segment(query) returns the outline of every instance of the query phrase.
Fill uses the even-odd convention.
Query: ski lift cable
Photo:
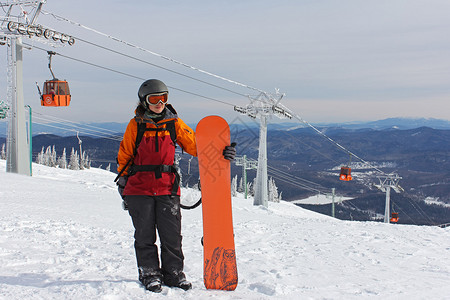
[[[268,171],[281,178],[282,176],[285,180],[288,180],[291,184],[301,188],[307,189],[312,191],[316,191],[325,195],[328,191],[326,188],[317,183],[298,177],[291,174],[278,169],[269,165],[268,166]],[[249,161],[256,162],[256,160],[250,159],[247,160]]]
[[[299,188],[302,189],[308,190],[314,192],[319,192],[321,191],[304,186],[302,186],[298,185],[290,180],[280,177],[275,177],[276,179]]]
[[[411,222],[415,225],[417,225],[417,223],[415,223],[413,218],[412,218],[404,211],[400,208],[401,207],[395,204],[397,210],[398,209],[402,214],[403,215],[404,215],[411,220]]]
[[[166,60],[183,66],[188,68],[225,81],[268,95],[268,93],[260,89],[223,77],[182,62],[161,54],[148,50],[144,48],[125,41],[111,35],[99,31],[74,21],[47,11],[42,10],[41,13],[53,16],[56,20],[67,22],[98,34],[115,41],[159,57]],[[326,135],[311,124],[296,114],[294,114],[295,118],[308,126],[337,146],[339,148],[348,154],[353,156],[382,174],[386,174],[383,171],[377,168],[354,153],[344,147]],[[90,42],[79,38],[77,39],[116,53],[124,54]],[[282,104],[277,104],[290,112],[293,112]],[[189,78],[197,80],[198,79],[189,76]],[[226,89],[234,93],[236,92]],[[131,58],[131,56],[125,55]],[[144,61],[142,62],[149,63]]]
[[[279,104],[279,106],[291,113],[297,120],[310,127],[311,128],[320,135],[322,136],[332,143],[340,149],[350,155],[358,159],[362,162],[367,165],[371,168],[375,170],[384,175],[385,175],[385,172],[374,166],[346,148],[331,138],[314,126],[305,120],[300,116],[282,104]]]
[[[201,69],[166,56],[157,53],[144,48],[125,41],[113,36],[99,31],[89,27],[77,22],[70,20],[66,18],[47,11],[42,10],[41,13],[49,15],[60,21],[64,21],[69,23],[80,27],[98,34],[115,41],[145,52],[159,57],[166,60],[183,66],[188,68],[205,74],[237,85],[243,87],[262,93],[267,95],[268,93],[260,89],[229,79]],[[383,171],[377,168],[354,153],[344,147],[326,135],[311,124],[296,114],[294,114],[295,118],[308,126],[337,146],[339,148],[348,154],[353,156],[369,166],[382,174],[386,174]],[[287,110],[291,112],[291,110],[286,108],[283,104],[277,104]],[[85,42],[90,43],[90,42],[80,39]],[[105,47],[101,46],[103,48],[109,50]],[[97,45],[92,43],[90,44]]]
[[[292,176],[286,175],[277,171],[272,168],[271,167],[268,171],[276,178],[284,181],[291,184],[301,188],[306,189],[311,191],[315,191],[322,194],[325,194],[324,190],[320,190],[317,188],[307,185],[304,183],[299,182],[295,180]]]
[[[96,47],[118,54],[137,61],[140,62],[153,66],[178,75],[209,85],[214,87],[220,89],[233,93],[240,96],[247,97],[249,96],[232,90],[227,88],[222,87],[218,85],[210,83],[206,81],[178,72],[168,68],[164,67],[158,65],[135,57],[106,47],[100,45],[75,36],[73,37],[80,41],[81,41]]]
[[[39,124],[45,126],[55,128],[62,130],[72,131],[76,133],[77,132],[84,134],[111,140],[117,141],[121,141],[123,137],[115,136],[107,136],[100,134],[89,132],[83,131],[83,129],[77,128],[68,128],[63,126],[59,126],[54,123],[50,124],[42,121],[38,121],[34,120],[33,123]],[[48,121],[48,120],[37,117],[34,118],[40,120]],[[66,124],[61,124],[64,125]]]
[[[74,128],[78,131],[82,131],[82,133],[87,133],[89,134],[94,133],[100,136],[110,137],[117,133],[117,132],[86,124],[83,124],[67,120],[57,118],[38,113],[33,112],[34,117],[45,121],[62,124],[69,127]],[[112,134],[105,133],[105,131],[108,131]],[[87,128],[92,127],[96,129]]]
[[[320,189],[324,191],[327,190],[327,189],[319,184],[313,182],[299,177],[293,175],[275,168],[270,166],[268,166],[268,170],[272,172],[275,172],[287,177],[291,178],[291,180],[300,184],[309,185],[310,185],[312,189],[313,187],[317,189],[318,190]],[[297,182],[299,181],[301,181],[302,182]]]
[[[276,168],[272,166],[268,165],[268,170],[282,174],[284,176],[291,178],[292,181],[296,182],[301,181],[306,185],[311,185],[316,187],[316,189],[321,189],[324,191],[328,191],[328,189],[319,184],[309,180],[295,176],[289,173]],[[252,159],[247,159],[247,161],[257,163],[257,161]]]
[[[204,70],[182,62],[164,55],[155,52],[133,44],[125,41],[113,36],[99,31],[66,18],[47,11],[42,10],[41,13],[53,16],[56,20],[68,22],[69,23],[100,35],[125,45],[139,50],[153,55],[168,61],[185,67],[216,78],[243,87],[262,93],[267,94],[265,91],[259,89],[246,84],[241,83],[237,81],[233,80],[227,78]]]
[[[269,165],[268,166],[268,171],[280,177],[283,177],[291,182],[288,182],[299,187],[308,189],[309,190],[313,190],[323,194],[325,194],[329,191],[326,188],[317,183],[298,177],[291,174],[278,169]],[[250,159],[247,160],[249,161],[256,162],[256,160]]]
[[[407,194],[410,197],[406,197],[406,198],[413,208],[421,215],[430,221],[430,223],[436,225],[436,223],[430,219],[430,217],[423,211],[419,205],[418,204],[416,208],[416,206],[412,200],[409,200],[413,197]],[[419,210],[420,208],[420,212]]]
[[[295,181],[292,177],[289,176],[279,172],[276,171],[278,170],[270,169],[267,171],[272,174],[271,175],[277,179],[284,180],[284,181],[293,185],[297,187],[306,189],[311,191],[315,191],[321,193],[321,191],[316,188],[312,187],[300,182]]]
[[[71,131],[76,132],[80,132],[82,131],[78,130],[70,128],[66,128],[58,126],[51,124],[46,123],[37,121],[34,120],[33,123],[38,124],[49,127]],[[88,133],[89,135],[112,140],[117,141],[121,141],[122,139],[115,138],[99,135],[91,133]],[[38,116],[37,118],[39,119]]]
[[[291,140],[295,140],[295,141],[304,145],[308,147],[316,152],[321,155],[330,160],[335,162],[335,163],[339,165],[340,163],[340,162],[325,154],[316,149],[309,144],[306,143],[301,140],[300,138],[293,135],[288,131],[284,132],[289,136]]]
[[[146,80],[146,78],[139,77],[131,74],[116,70],[96,64],[79,59],[68,56],[57,52],[55,52],[55,54],[65,58],[70,59],[75,61],[93,66],[99,68],[113,72],[126,76],[142,80]],[[213,98],[196,93],[192,92],[182,89],[171,86],[168,86],[169,88],[185,93],[202,98],[213,101],[223,104],[235,107],[236,105],[231,103]],[[47,50],[38,46],[32,45],[26,43],[22,43],[24,44],[35,48],[47,52]]]
[[[41,124],[44,125],[50,124],[47,122],[52,122],[52,124],[59,124],[65,127],[58,127],[58,128],[66,130],[73,131],[77,132],[78,131],[84,134],[88,134],[93,135],[100,137],[109,138],[121,141],[122,137],[111,135],[113,134],[106,134],[102,131],[95,130],[91,129],[78,125],[74,122],[70,121],[56,121],[53,119],[42,117],[42,114],[35,114],[33,113],[35,119],[38,119],[46,122]]]
[[[95,129],[90,129],[86,128],[86,130],[102,133],[103,133],[106,131],[110,132],[111,133],[117,133],[116,131],[105,128],[98,127],[93,125],[85,124],[60,118],[57,117],[44,114],[33,111],[33,115],[37,115],[49,118],[50,122],[53,118],[53,120],[74,124],[73,126],[84,128],[82,127],[90,127]]]

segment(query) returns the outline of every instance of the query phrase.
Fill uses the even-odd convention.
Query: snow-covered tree
[[[49,166],[52,167],[56,167],[57,165],[57,156],[55,148],[55,146],[53,145],[51,153],[49,157]]]
[[[47,166],[51,166],[51,161],[52,151],[51,146],[48,146],[46,149],[46,150],[43,157],[43,165]]]
[[[111,165],[110,162],[106,168],[106,171],[110,171],[111,169]]]
[[[231,186],[231,196],[233,197],[237,196],[237,175],[234,175],[236,176],[232,179]]]
[[[280,202],[281,199],[280,198],[278,194],[278,189],[273,178],[271,176],[268,182],[268,192],[269,194],[268,201],[275,202]]]
[[[44,164],[44,146],[43,146],[40,153],[39,152],[36,159],[36,163],[40,164]]]
[[[59,157],[57,161],[57,165],[62,169],[66,169],[67,167],[66,149],[67,148],[64,148],[61,157]]]
[[[247,190],[249,195],[254,196],[255,194],[255,189],[254,191],[256,184],[256,178],[254,178],[253,182],[248,182],[247,185]]]
[[[238,192],[243,193],[244,191],[244,187],[243,178],[241,177],[239,181],[239,182],[237,190]]]
[[[85,151],[81,152],[81,147],[80,150],[79,165],[79,169],[82,170],[84,169],[85,161]]]
[[[5,145],[3,142],[2,148],[0,154],[0,159],[6,160],[6,156]]]
[[[77,151],[73,150],[75,149],[73,147],[72,149],[69,161],[68,168],[72,170],[79,170],[80,168],[79,159]]]

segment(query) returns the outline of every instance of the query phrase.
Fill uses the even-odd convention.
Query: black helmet
[[[138,91],[138,96],[141,103],[145,104],[145,97],[150,94],[164,93],[168,93],[168,89],[166,85],[161,81],[156,79],[151,79],[146,81],[140,86],[140,87]]]

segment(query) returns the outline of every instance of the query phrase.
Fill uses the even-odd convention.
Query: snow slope
[[[113,183],[114,174],[100,169],[78,171],[64,170],[33,165],[33,177],[6,173],[5,161],[0,161],[0,269],[0,299],[141,299],[147,296],[157,299],[356,299],[363,297],[397,299],[450,299],[450,228],[409,226],[369,222],[353,222],[337,220],[308,211],[289,203],[271,203],[268,209],[252,206],[252,199],[233,198],[234,219],[239,279],[238,287],[235,292],[209,291],[204,288],[202,278],[202,248],[200,241],[202,234],[201,208],[183,212],[183,227],[186,273],[194,288],[186,292],[165,287],[160,295],[147,292],[138,284],[133,245],[133,230],[130,218],[121,208],[121,201]],[[184,202],[192,202],[198,198],[198,192],[184,189]]]

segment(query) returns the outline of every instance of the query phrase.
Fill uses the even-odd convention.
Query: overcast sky
[[[220,1],[202,0],[190,1],[48,0],[44,7],[44,11],[53,13],[135,45],[189,65],[271,93],[277,88],[286,95],[281,102],[309,122],[345,122],[375,120],[391,117],[420,117],[450,119],[450,1],[446,0],[298,0],[294,1],[238,0]],[[144,51],[116,42],[101,35],[41,13],[37,23],[77,37],[75,45],[55,48],[29,39],[23,41],[37,46],[31,50],[24,50],[24,84],[25,100],[36,112],[74,121],[93,122],[126,122],[132,117],[137,101],[137,91],[143,79],[158,78],[171,87],[169,99],[186,122],[195,123],[205,115],[218,114],[231,120],[239,115],[233,111],[233,105],[245,105],[250,102],[244,95],[257,96],[257,92],[201,73]],[[55,51],[63,55],[128,74],[124,75],[60,56],[54,56],[52,64],[56,77],[68,80],[71,88],[72,102],[68,108],[41,108],[35,82],[42,83],[51,77],[47,67],[47,53],[37,47]],[[0,99],[6,99],[6,46],[0,46]],[[222,87],[215,88],[198,80]],[[115,54],[97,46],[115,50]]]

